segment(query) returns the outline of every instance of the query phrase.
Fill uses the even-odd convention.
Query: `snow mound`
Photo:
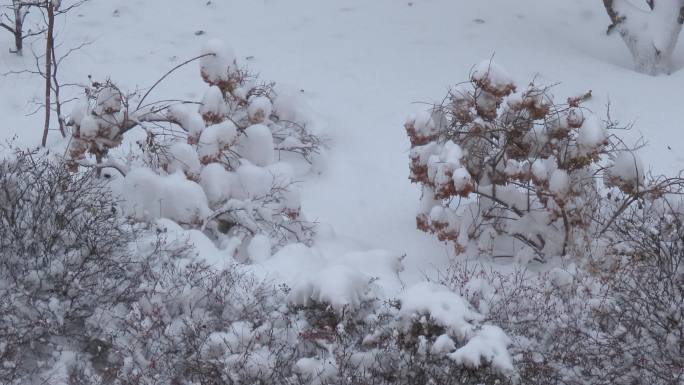
[[[96,120],[90,115],[86,115],[80,119],[80,134],[82,138],[86,139],[90,139],[95,138],[98,134],[99,127]]]
[[[547,164],[549,163],[549,159],[537,159],[532,162],[531,171],[533,177],[538,181],[547,181],[549,174],[549,170]]]
[[[165,243],[172,245],[187,245],[193,247],[193,256],[186,262],[195,262],[199,260],[203,261],[216,268],[221,269],[236,265],[236,263],[229,251],[217,247],[212,240],[199,230],[192,229],[186,230],[171,219],[161,218],[154,221],[153,225],[156,232],[155,235],[149,237],[151,249],[147,252],[152,252],[158,241],[156,234],[164,234]]]
[[[403,257],[400,253],[383,250],[357,250],[358,245],[344,245],[343,240],[337,238],[332,240],[323,241],[319,239],[311,247],[300,243],[287,245],[271,255],[270,244],[266,244],[266,239],[256,241],[255,245],[250,244],[248,252],[253,262],[252,268],[259,274],[284,283],[293,289],[291,299],[293,303],[304,304],[312,301],[329,303],[337,310],[347,305],[356,306],[363,300],[372,297],[387,297],[395,294],[401,287],[397,273],[403,269],[402,263]]]
[[[314,358],[300,358],[295,364],[295,371],[300,374],[310,379],[310,385],[317,385],[325,383],[336,375],[338,371],[333,361]]]
[[[291,167],[284,163],[279,163],[273,164],[267,167],[260,167],[242,158],[241,164],[235,172],[238,178],[241,190],[234,190],[232,196],[238,199],[261,197],[267,195],[272,188],[283,187],[287,186],[291,183],[292,173]]]
[[[218,157],[222,151],[227,149],[234,144],[238,137],[237,127],[231,121],[227,120],[226,121],[206,127],[199,137],[198,152],[200,159],[214,159]]]
[[[416,317],[429,316],[434,322],[454,332],[460,338],[464,338],[472,332],[474,328],[473,321],[479,321],[483,319],[482,315],[475,311],[469,302],[443,285],[426,282],[422,282],[408,288],[399,298],[401,305],[399,316],[407,327]]]
[[[221,122],[228,112],[228,110],[221,89],[215,85],[208,88],[203,97],[199,111],[205,121]]]
[[[268,97],[264,96],[254,96],[249,99],[249,105],[247,111],[250,121],[257,123],[262,123],[270,117],[273,110],[273,106],[271,101]]]
[[[438,336],[429,350],[434,354],[445,354],[457,364],[472,368],[478,368],[485,363],[490,364],[499,371],[506,372],[513,370],[512,358],[508,352],[507,347],[511,342],[510,338],[497,326],[479,324],[485,318],[474,309],[468,301],[445,286],[427,282],[423,282],[410,287],[399,297],[401,305],[398,315],[399,321],[405,328],[415,322],[425,323],[431,321],[445,328],[448,333]],[[452,336],[456,337],[463,345],[457,349]]]
[[[237,66],[236,56],[233,50],[222,41],[218,39],[209,39],[204,45],[200,54],[204,56],[200,60],[200,67],[201,73],[204,79],[211,84],[215,84],[229,79],[230,72],[235,70]]]
[[[479,84],[486,90],[493,93],[504,92],[509,89],[514,89],[514,83],[513,79],[505,69],[490,60],[484,60],[477,64],[473,69],[471,76],[471,78],[474,82]]]
[[[187,179],[180,172],[166,176],[159,175],[147,168],[138,168],[130,171],[124,179],[122,193],[124,213],[138,220],[148,221],[158,218],[167,218],[182,223],[194,223],[199,222],[204,218],[209,215],[210,211],[206,196],[200,185]]]
[[[578,145],[580,146],[580,150],[586,152],[590,152],[605,142],[607,134],[603,124],[594,114],[590,114],[584,117],[582,125],[579,129],[577,140]]]
[[[271,257],[271,243],[270,239],[266,236],[262,234],[256,234],[252,239],[247,247],[247,251],[248,255],[251,261],[256,263],[265,261]]]
[[[490,364],[495,368],[502,372],[509,372],[513,370],[512,358],[508,352],[507,347],[511,341],[509,337],[499,327],[491,325],[482,325],[480,329],[475,332],[475,334],[464,346],[449,354],[449,358],[453,360],[458,364],[473,368],[479,368],[484,362]]]
[[[197,139],[205,127],[205,123],[198,111],[194,108],[192,108],[187,104],[176,104],[169,107],[168,114],[169,116],[188,132],[189,137]]]
[[[168,150],[167,169],[168,173],[174,173],[178,171],[182,171],[187,175],[198,175],[201,170],[201,165],[196,152],[192,146],[184,142],[177,141],[170,146]]]
[[[293,288],[290,299],[292,303],[305,306],[313,303],[311,302],[328,304],[337,311],[341,311],[347,307],[357,308],[364,300],[369,298],[370,290],[370,278],[356,269],[342,265],[335,265],[323,269]]]
[[[223,165],[216,163],[210,163],[202,169],[200,176],[199,183],[203,189],[208,199],[210,204],[215,205],[226,201],[231,197],[233,186],[239,183],[235,174],[227,171],[226,170]]]
[[[608,172],[610,177],[618,180],[623,183],[642,185],[645,179],[644,168],[642,161],[637,155],[631,152],[624,151],[618,154]]]
[[[244,133],[245,135],[241,137],[240,144],[240,152],[241,156],[258,166],[266,166],[274,162],[275,153],[274,152],[274,141],[273,136],[269,128],[262,124],[255,124],[246,128]]]
[[[560,169],[555,169],[551,174],[549,181],[549,191],[555,194],[559,197],[563,197],[567,195],[570,190],[570,178],[568,173],[564,170]]]

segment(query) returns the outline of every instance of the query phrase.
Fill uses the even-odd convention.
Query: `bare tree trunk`
[[[23,24],[26,13],[21,11],[23,8],[28,6],[21,0],[12,0],[12,7],[13,19],[5,14],[0,14],[0,27],[13,34],[15,46],[15,50],[9,49],[10,53],[16,53],[21,56],[23,48],[23,41],[24,37],[23,30]],[[2,22],[2,16],[7,17],[8,23]]]
[[[62,113],[62,103],[60,97],[60,92],[61,86],[57,76],[60,62],[56,56],[56,51],[54,43],[51,47],[52,63],[52,83],[54,92],[55,110],[58,119],[60,134],[61,132],[62,137],[66,137],[66,128],[65,130],[66,123]]]
[[[614,29],[618,31],[633,57],[637,71],[651,75],[656,75],[664,73],[668,74],[672,71],[671,60],[684,20],[684,0],[646,0],[650,10],[643,10],[633,5],[627,0],[602,0],[612,23],[610,30]]]
[[[45,63],[45,69],[44,73],[45,81],[45,118],[43,135],[41,143],[44,148],[47,142],[47,138],[50,126],[51,108],[52,78],[53,71],[52,66],[54,43],[54,32],[55,4],[50,0],[46,0],[46,6],[48,21],[46,36]]]
[[[13,0],[14,22],[14,37],[16,53],[21,56],[23,47],[23,26],[22,5],[21,0]]]

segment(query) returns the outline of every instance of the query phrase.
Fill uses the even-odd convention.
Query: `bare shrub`
[[[611,227],[611,242],[605,257],[592,260],[585,269],[574,265],[554,269],[542,274],[519,269],[512,273],[503,273],[477,265],[458,264],[441,281],[475,304],[488,321],[501,326],[512,339],[510,350],[514,358],[516,371],[512,378],[524,384],[680,384],[684,379],[684,327],[682,323],[684,298],[684,251],[681,203],[674,208],[671,199],[660,199],[647,206],[632,208]]]
[[[217,269],[201,261],[183,239],[167,237],[163,228],[132,225],[125,221],[104,180],[91,173],[70,173],[65,163],[34,152],[21,151],[0,164],[0,310],[4,316],[0,320],[0,374],[3,384],[145,384],[199,382],[251,383],[277,377],[291,361],[289,344],[297,336],[289,334],[290,320],[282,315],[286,308],[280,290],[259,281],[237,267]]]
[[[604,262],[593,268],[600,272],[599,277],[606,285],[606,295],[608,299],[603,307],[596,312],[595,323],[603,333],[599,342],[608,353],[604,356],[618,369],[610,373],[613,383],[681,384],[684,379],[684,215],[681,196],[669,195],[638,207],[631,208],[626,215],[620,217],[612,228],[610,252],[613,257],[609,263]]]
[[[0,356],[3,364],[0,368],[0,375],[6,383],[24,383],[30,378],[48,380],[60,355],[72,351],[78,356],[79,347],[88,344],[89,336],[82,331],[86,319],[91,316],[99,304],[114,304],[131,293],[131,275],[135,275],[136,260],[126,254],[126,246],[132,235],[123,225],[117,212],[116,202],[112,200],[105,185],[88,174],[71,174],[63,164],[55,163],[34,152],[18,152],[15,160],[3,161],[0,165],[0,311],[4,316],[0,320]]]

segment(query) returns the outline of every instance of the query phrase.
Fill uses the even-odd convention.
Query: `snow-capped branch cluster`
[[[80,166],[100,168],[112,166],[124,174],[124,212],[135,219],[144,221],[162,217],[171,219],[185,225],[212,232],[221,240],[232,242],[236,254],[241,243],[259,234],[269,237],[275,248],[294,240],[306,242],[314,228],[302,216],[292,163],[298,159],[311,163],[320,150],[320,139],[308,129],[288,98],[277,94],[273,84],[263,84],[238,65],[234,53],[220,41],[210,40],[205,46],[201,55],[183,64],[199,60],[201,77],[209,85],[201,102],[146,102],[152,88],[143,95],[125,93],[111,81],[95,82],[86,90],[87,100],[75,108],[69,119],[73,134],[69,150],[70,161],[75,170]],[[145,128],[147,138],[139,143],[139,152],[122,164],[109,156],[110,150],[120,146],[126,133],[137,127]],[[144,168],[140,163],[136,159],[144,159]]]
[[[76,107],[70,117],[70,125],[74,128],[71,151],[72,159],[80,159],[86,154],[106,156],[110,149],[119,145],[126,132],[145,123],[169,123],[180,129],[185,140],[194,145],[202,164],[218,162],[231,166],[241,157],[259,165],[272,163],[275,155],[261,149],[272,147],[280,155],[285,152],[294,152],[311,161],[320,148],[320,140],[307,129],[304,123],[296,122],[297,114],[292,108],[290,101],[276,94],[273,83],[264,84],[239,66],[231,49],[218,40],[210,40],[205,46],[201,55],[183,64],[199,59],[202,79],[209,85],[201,102],[157,102],[145,103],[149,92],[141,97],[136,93],[127,94],[111,81],[95,82],[86,90],[87,100]],[[249,143],[250,130],[258,138]],[[266,126],[271,133],[267,134],[261,126]]]
[[[533,258],[545,262],[553,256],[560,266],[547,265],[542,273],[519,267],[513,273],[458,261],[440,282],[472,304],[483,320],[502,328],[510,340],[513,371],[506,380],[528,384],[625,384],[644,383],[677,384],[684,380],[684,313],[681,305],[684,298],[684,178],[649,176],[636,154],[617,136],[608,133],[617,126],[613,121],[602,122],[580,105],[590,94],[555,103],[548,89],[531,85],[521,92],[502,69],[488,61],[474,68],[470,81],[453,89],[442,104],[410,118],[405,126],[411,141],[411,179],[423,186],[423,207],[417,218],[418,227],[454,243],[459,252],[497,257],[513,255],[523,262]]]
[[[613,225],[616,217],[632,204],[655,198],[682,185],[682,178],[647,180],[643,165],[632,149],[609,132],[616,124],[602,121],[581,105],[590,94],[568,99],[566,103],[555,103],[549,89],[530,85],[520,91],[506,72],[489,60],[474,68],[470,81],[453,88],[443,103],[409,118],[405,126],[412,144],[410,156],[411,181],[422,185],[422,202],[416,225],[422,230],[436,234],[440,239],[454,242],[458,252],[468,251],[490,255],[500,252],[502,242],[520,244],[505,252],[524,261],[533,259],[543,261],[549,256],[572,254],[581,255]]]

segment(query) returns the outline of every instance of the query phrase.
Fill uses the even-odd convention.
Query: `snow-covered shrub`
[[[169,221],[159,221],[149,228],[124,222],[119,204],[114,200],[104,179],[95,177],[94,172],[70,172],[65,163],[33,152],[17,152],[11,159],[0,162],[0,333],[0,377],[3,384],[65,384],[253,383],[261,381],[283,383],[292,375],[296,339],[282,291],[231,264],[222,269],[207,265],[175,230],[183,231]]]
[[[117,383],[126,384],[191,383],[254,383],[265,382],[283,383],[281,376],[290,375],[295,356],[296,330],[287,316],[282,293],[271,285],[259,281],[234,265],[224,269],[217,269],[193,258],[191,253],[172,260],[163,254],[158,258],[149,259],[137,300],[114,308],[100,310],[89,319],[88,332],[100,336],[100,343],[105,354],[106,369]]]
[[[65,384],[87,354],[84,349],[92,342],[91,336],[83,332],[84,325],[97,307],[115,306],[115,301],[133,295],[136,258],[128,255],[126,247],[133,234],[126,230],[118,213],[119,209],[102,180],[95,179],[90,174],[71,174],[63,163],[54,163],[43,156],[32,152],[18,152],[13,158],[0,162],[0,315],[0,377],[4,384],[21,384],[40,383]],[[88,371],[93,369],[86,365],[81,369]]]
[[[522,261],[534,260],[545,261],[549,256],[570,254],[582,255],[625,208],[636,202],[650,199],[669,190],[671,185],[655,180],[646,180],[641,162],[633,152],[609,133],[615,123],[602,121],[580,104],[591,94],[567,99],[566,103],[555,103],[548,88],[541,88],[532,84],[520,90],[505,71],[489,60],[474,67],[470,81],[452,88],[442,104],[410,117],[405,124],[411,143],[410,162],[410,179],[422,186],[422,200],[417,222],[418,229],[436,234],[440,240],[453,241],[458,252],[511,255]]]
[[[512,369],[507,347],[509,340],[500,328],[482,321],[482,316],[463,298],[440,285],[419,285],[408,289],[397,302],[383,303],[373,297],[372,283],[347,270],[358,278],[341,289],[319,280],[310,287],[296,291],[283,286],[278,288],[256,279],[247,271],[235,265],[219,271],[194,260],[191,254],[168,256],[162,254],[148,259],[137,300],[96,312],[87,322],[87,332],[98,336],[98,355],[93,357],[100,374],[112,376],[112,382],[125,384],[204,383],[348,384],[412,384],[423,381],[445,384],[505,383]],[[326,276],[344,286],[345,278]],[[425,294],[436,295],[426,304],[422,299]],[[346,269],[330,268],[331,274]],[[336,291],[340,297],[328,297]]]
[[[302,326],[300,348],[306,357],[297,361],[297,371],[302,379],[318,384],[356,383],[361,384],[414,384],[419,383],[452,384],[506,383],[514,368],[507,347],[510,341],[499,327],[483,322],[483,317],[468,301],[444,286],[430,283],[422,283],[407,288],[396,300],[380,302],[372,296],[342,305],[333,301],[321,301],[316,288],[311,291],[312,297],[303,302],[299,293],[295,295],[295,309],[301,313],[306,321]],[[362,286],[362,293],[372,292],[372,282]]]
[[[347,384],[412,384],[419,380],[447,384],[475,384],[505,379],[512,369],[507,347],[509,340],[502,330],[490,323],[465,299],[441,285],[421,284],[408,288],[396,301],[382,302],[374,279],[347,265],[332,265],[290,289],[256,277],[248,265],[241,265],[225,254],[223,264],[208,260],[207,251],[219,249],[198,230],[186,230],[169,219],[150,218],[142,223],[126,221],[121,203],[114,200],[105,178],[98,178],[93,170],[72,173],[65,162],[29,152],[21,152],[0,164],[0,369],[2,384],[179,384],[204,383]],[[248,246],[250,257],[258,260],[270,253],[270,239],[257,235]],[[142,173],[138,179],[163,177]]]
[[[527,271],[521,265],[512,273],[457,263],[442,283],[471,303],[484,321],[502,328],[510,339],[509,351],[513,360],[512,381],[527,384],[679,384],[684,378],[682,312],[684,245],[680,226],[684,217],[681,198],[684,182],[681,177],[651,177],[638,157],[616,137],[607,133],[615,124],[602,122],[581,106],[582,98],[571,98],[564,104],[555,104],[548,90],[530,86],[520,93],[505,72],[488,61],[476,67],[469,82],[451,91],[443,104],[410,118],[405,127],[411,140],[411,179],[423,186],[422,210],[417,219],[418,227],[456,244],[458,251],[495,257],[512,256],[523,262],[533,258],[544,262],[557,255],[570,255],[572,259],[561,259],[563,267],[543,266],[544,272]]]
[[[596,373],[598,366],[595,349],[600,349],[592,340],[597,330],[593,329],[591,323],[592,305],[601,297],[590,294],[590,286],[577,272],[574,266],[554,269],[544,274],[539,274],[519,268],[509,273],[498,272],[490,267],[460,263],[451,267],[441,282],[474,304],[485,320],[500,326],[510,338],[509,351],[513,359],[514,370],[510,377],[514,382],[528,384],[594,384],[600,373]]]
[[[396,369],[407,373],[425,366],[425,372],[443,371],[442,364],[461,369],[460,361],[447,355],[462,350],[471,365],[479,365],[479,353],[486,367],[491,358],[506,357],[504,338],[490,343],[494,350],[472,353],[471,340],[480,348],[488,346],[476,342],[494,326],[480,325],[478,316],[462,299],[442,288],[427,288],[441,295],[431,304],[420,306],[416,302],[426,289],[414,288],[405,294],[399,309],[385,308],[375,299],[371,280],[345,267],[332,267],[295,293],[255,278],[250,272],[233,264],[221,269],[203,262],[202,250],[187,247],[180,227],[167,220],[158,220],[149,228],[124,222],[120,208],[102,179],[91,173],[71,173],[64,164],[30,153],[19,153],[14,160],[4,161],[0,167],[0,325],[0,372],[3,384],[66,384],[253,383],[336,384],[347,383],[348,374],[376,384],[411,383],[389,372]],[[444,335],[451,335],[452,345],[442,336],[437,361],[392,361],[414,357],[423,332],[414,323],[433,314]],[[356,373],[355,369],[363,357],[392,358],[371,371]],[[382,355],[368,343],[382,327],[385,348],[395,356]],[[443,306],[452,306],[457,315],[447,316]],[[478,370],[464,369],[462,376],[475,376]]]
[[[295,180],[294,168],[299,168],[301,161],[312,162],[320,148],[320,139],[311,132],[292,107],[292,102],[277,94],[273,83],[263,83],[238,65],[235,54],[220,41],[210,40],[205,46],[199,59],[201,77],[208,85],[200,103],[163,102],[146,104],[147,95],[127,94],[112,82],[94,83],[86,90],[87,99],[73,110],[69,120],[72,130],[70,157],[72,167],[115,167],[125,175],[122,197],[126,214],[137,220],[150,220],[162,217],[212,233],[218,243],[231,245],[238,255],[253,236],[260,235],[268,236],[274,249],[292,241],[308,242],[314,228],[302,215]],[[139,148],[122,161],[110,157],[111,150],[120,146],[126,133],[137,127],[142,127],[148,136],[139,142]]]
[[[668,195],[636,207],[631,207],[627,214],[618,218],[611,231],[610,263],[600,262],[600,266],[593,266],[604,283],[607,298],[595,313],[594,323],[603,333],[598,340],[608,362],[614,367],[604,383],[682,384],[684,380],[684,207],[680,188],[678,196]]]
[[[660,198],[642,207],[632,207],[627,214],[618,218],[610,233],[611,243],[606,253],[607,257],[594,260],[584,266],[574,265],[553,268],[542,274],[519,269],[512,273],[502,273],[490,268],[460,264],[452,266],[443,283],[475,305],[485,321],[500,326],[510,338],[510,351],[515,369],[511,379],[527,384],[680,384],[684,379],[684,262],[684,214],[681,203],[674,205],[672,199]]]

